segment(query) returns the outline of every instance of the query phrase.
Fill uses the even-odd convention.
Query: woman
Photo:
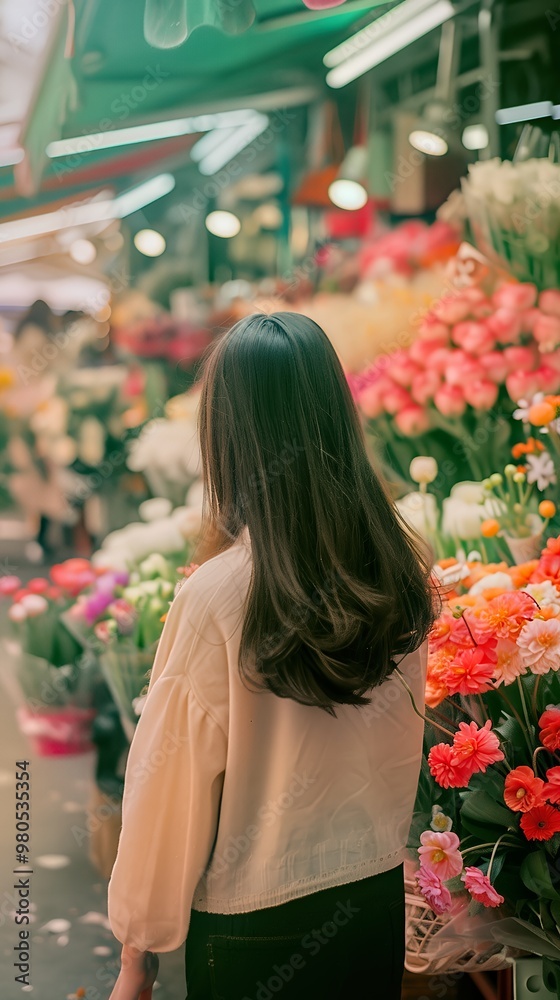
[[[283,998],[375,996],[395,1000],[400,996],[404,942],[403,861],[421,758],[422,726],[408,695],[423,705],[425,638],[434,616],[428,568],[368,461],[359,419],[337,356],[323,331],[307,317],[289,313],[244,318],[215,345],[206,366],[201,400],[200,429],[207,514],[215,552],[183,585],[171,607],[156,656],[147,699],[130,752],[119,850],[109,889],[109,915],[114,934],[123,944],[123,965],[111,1000],[135,1000],[149,996],[157,965],[154,953],[173,950],[185,941],[188,999],[266,1000],[281,988]]]

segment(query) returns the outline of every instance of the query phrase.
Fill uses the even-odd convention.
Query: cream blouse
[[[109,888],[109,917],[116,939],[143,950],[172,951],[186,940],[191,909],[227,914],[265,908],[323,889],[357,880],[395,867],[403,860],[412,814],[421,756],[423,726],[400,679],[394,674],[373,692],[370,706],[338,706],[335,719],[320,709],[246,688],[239,677],[238,656],[244,604],[251,573],[250,546],[246,532],[231,548],[205,563],[183,584],[171,606],[156,655],[147,698],[130,750],[125,782],[122,834]],[[423,647],[399,665],[418,705],[422,708],[427,650]]]

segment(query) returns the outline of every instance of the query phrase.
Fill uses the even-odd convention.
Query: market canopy
[[[125,186],[131,175],[156,159],[162,162],[179,155],[185,161],[194,136],[101,150],[87,144],[68,170],[63,160],[49,160],[45,152],[50,142],[66,137],[85,136],[145,123],[236,108],[271,110],[307,103],[323,91],[325,70],[322,61],[325,51],[370,18],[370,12],[379,4],[372,0],[348,0],[339,6],[321,10],[308,10],[301,0],[237,0],[228,4],[213,0],[179,0],[177,22],[168,15],[174,4],[123,4],[108,0],[78,0],[74,8],[62,3],[55,20],[35,90],[20,135],[24,159],[0,170],[0,215],[15,214],[85,190],[105,177]],[[185,41],[175,44],[186,27],[179,22],[182,8],[187,9],[187,31]],[[159,7],[166,9],[165,30],[156,14]]]

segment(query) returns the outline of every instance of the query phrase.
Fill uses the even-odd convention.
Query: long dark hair
[[[285,311],[271,315],[255,314],[241,320],[212,347],[205,366],[200,411],[200,434],[205,490],[205,521],[225,548],[247,526],[252,547],[253,569],[244,613],[239,666],[244,681],[307,705],[319,706],[333,714],[335,704],[367,704],[367,692],[390,675],[398,658],[422,644],[433,621],[434,611],[427,558],[402,521],[367,456],[362,428],[342,367],[328,337],[310,318]]]

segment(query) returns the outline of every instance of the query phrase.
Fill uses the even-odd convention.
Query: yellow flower
[[[15,384],[15,379],[13,371],[11,369],[4,367],[0,367],[0,392],[10,388]]]

